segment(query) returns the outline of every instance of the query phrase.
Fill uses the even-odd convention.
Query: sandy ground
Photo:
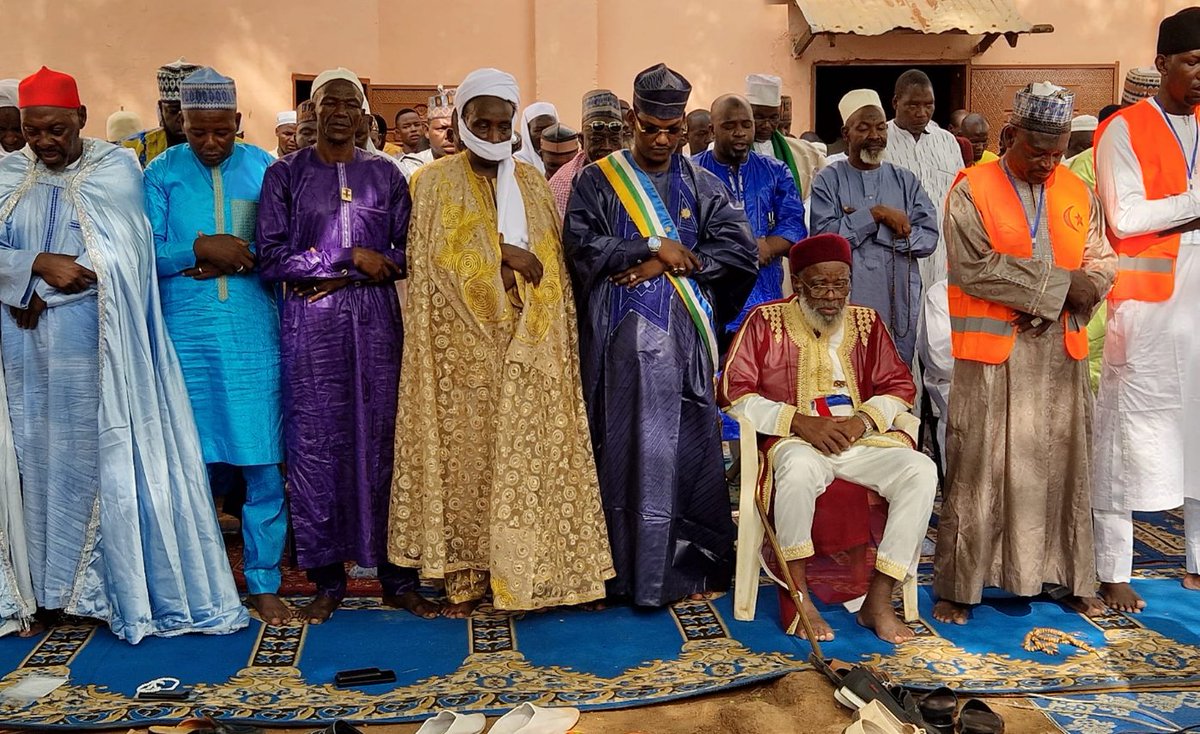
[[[574,731],[581,734],[839,734],[852,720],[849,712],[834,701],[831,688],[824,678],[816,672],[794,673],[772,682],[669,704],[584,714]],[[1057,734],[1060,730],[1030,704],[1019,698],[989,699],[989,703],[1005,720],[1007,734]],[[414,734],[418,724],[365,726],[359,728],[372,734]],[[313,728],[270,730],[281,734],[308,734]]]

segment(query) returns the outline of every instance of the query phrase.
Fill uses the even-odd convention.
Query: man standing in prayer
[[[1200,98],[1200,7],[1189,7],[1161,21],[1155,63],[1163,79],[1157,95],[1121,110],[1101,127],[1095,157],[1097,191],[1104,205],[1111,239],[1119,257],[1118,279],[1109,297],[1109,315],[1095,426],[1096,456],[1093,500],[1100,595],[1114,609],[1136,613],[1146,604],[1131,586],[1134,530],[1131,512],[1168,510],[1183,505],[1186,548],[1185,588],[1200,591],[1200,440],[1195,408],[1200,398],[1200,382],[1195,367],[1200,358],[1200,329],[1196,304],[1200,289],[1200,193],[1197,189],[1198,109]]]
[[[180,89],[183,80],[200,68],[200,67],[181,58],[176,61],[162,66],[157,70],[157,80],[159,92],[159,99],[157,105],[160,124],[165,133],[168,147],[185,144],[187,140],[183,130],[183,122],[180,101]]]
[[[314,146],[317,138],[317,122],[316,107],[312,100],[305,100],[299,104],[296,111],[297,117],[297,124],[295,136],[295,144],[297,150]]]
[[[719,363],[717,330],[740,310],[755,279],[758,247],[744,215],[732,202],[727,189],[716,177],[674,151],[683,132],[690,83],[660,63],[638,74],[634,83],[634,107],[626,119],[635,132],[633,151],[620,150],[581,171],[567,211],[564,240],[581,311],[583,382],[617,578],[609,584],[609,592],[640,605],[659,606],[728,587],[732,565],[733,528],[723,462],[720,424],[714,393],[714,375]]]
[[[541,137],[541,156],[546,169],[545,173],[547,179],[551,178],[561,167],[575,158],[580,150],[579,139],[579,133],[562,123],[555,123],[544,130]]]
[[[970,165],[974,165],[982,163],[988,163],[999,159],[999,156],[987,149],[990,139],[990,126],[987,120],[983,115],[976,113],[969,113],[963,118],[959,129],[962,137],[969,141],[972,147],[972,159]]]
[[[1048,593],[1088,616],[1103,614],[1104,606],[1095,596],[1095,569],[1091,509],[1091,397],[1086,359],[1088,351],[1087,322],[1113,281],[1117,259],[1103,236],[1103,214],[1093,191],[1059,165],[1069,138],[1073,93],[1049,83],[1034,83],[1017,93],[1009,123],[1002,134],[1006,154],[999,161],[962,170],[950,193],[944,230],[950,254],[949,307],[954,368],[948,414],[946,500],[940,515],[934,573],[935,619],[965,625],[985,586],[996,586],[1021,597]]]
[[[932,119],[935,107],[935,100],[932,82],[923,71],[911,69],[901,74],[896,83],[893,102],[896,117],[888,123],[887,160],[914,173],[936,210],[935,227],[943,220],[943,208],[946,197],[958,171],[964,167],[963,152],[953,134],[941,128]],[[947,261],[944,237],[941,237],[936,250],[920,264],[921,280],[925,288],[946,277]]]
[[[565,217],[568,201],[580,171],[587,165],[600,160],[621,148],[625,125],[622,118],[620,104],[615,94],[605,88],[589,91],[583,98],[582,125],[582,149],[572,160],[565,164],[548,181],[560,215]]]
[[[122,147],[79,136],[87,117],[73,77],[44,68],[20,83],[19,103],[31,155],[11,155],[0,161],[0,300],[4,306],[0,331],[9,404],[21,477],[30,568],[38,607],[106,621],[117,637],[135,644],[147,635],[234,632],[248,624],[225,554],[205,474],[201,448],[178,359],[165,330],[155,278],[153,237],[143,209],[142,174],[136,158]]]
[[[795,296],[753,308],[733,343],[721,378],[720,405],[746,416],[765,439],[762,448],[768,458],[769,479],[764,488],[771,500],[775,528],[794,581],[804,594],[803,605],[819,640],[833,640],[833,632],[809,598],[805,560],[814,554],[812,528],[816,500],[836,477],[864,485],[889,501],[886,525],[875,559],[875,571],[857,620],[886,642],[900,643],[916,636],[897,616],[891,601],[894,587],[908,576],[917,559],[928,525],[937,486],[937,469],[931,460],[914,448],[919,421],[909,413],[917,392],[907,365],[897,352],[883,323],[869,307],[847,306],[851,280],[851,244],[838,234],[825,234],[806,239],[792,248],[790,256]]]
[[[274,158],[259,147],[234,143],[240,117],[234,81],[204,67],[182,82],[181,103],[189,145],[173,147],[150,163],[145,174],[146,210],[154,232],[160,292],[168,330],[179,356],[200,435],[205,463],[238,468],[247,486],[241,525],[245,550],[245,574],[251,603],[266,623],[281,624],[292,615],[277,595],[281,581],[280,566],[287,530],[284,501],[282,426],[278,310],[273,293],[254,273],[256,215],[263,177]]]
[[[782,104],[782,80],[777,76],[762,74],[751,74],[746,79],[746,97],[754,110],[755,130],[753,150],[761,155],[774,158],[784,163],[792,174],[802,200],[809,196],[811,183],[815,175],[825,164],[824,157],[808,142],[786,137],[778,128]]]
[[[277,112],[275,134],[277,141],[277,147],[273,154],[275,158],[280,158],[297,150],[295,138],[297,125],[297,112],[292,110]]]
[[[544,164],[541,158],[541,135],[544,130],[558,121],[558,114],[554,105],[546,102],[535,102],[523,110],[519,132],[522,143],[516,154],[516,159],[532,165],[545,177],[546,172]]]
[[[696,109],[686,115],[687,134],[686,138],[689,155],[694,157],[704,152],[714,140],[714,132],[709,110],[705,109]]]
[[[784,258],[794,244],[807,236],[804,208],[790,171],[783,163],[750,150],[756,125],[749,101],[738,95],[725,95],[714,101],[710,114],[715,137],[713,148],[693,158],[695,163],[713,174],[729,188],[734,204],[744,211],[758,244],[758,277],[744,307],[724,329],[731,334],[737,331],[749,310],[758,304],[783,298]]]
[[[18,80],[14,79],[0,80],[0,158],[24,148],[25,143],[18,104]]]
[[[887,327],[906,364],[913,364],[922,293],[919,262],[933,253],[939,239],[933,204],[912,172],[885,161],[891,135],[879,95],[869,88],[847,92],[838,105],[844,124],[842,132],[848,148],[848,158],[824,168],[813,182],[810,220],[813,233],[837,233],[848,239],[853,249],[852,303],[871,307]]]
[[[386,561],[386,526],[392,474],[395,421],[403,333],[395,281],[404,276],[406,238],[411,205],[407,186],[398,168],[380,155],[355,148],[354,139],[364,116],[365,91],[353,72],[341,68],[320,73],[313,84],[318,120],[318,142],[270,166],[262,186],[257,233],[260,274],[265,281],[285,284],[281,333],[285,452],[296,559],[317,587],[317,598],[300,613],[311,624],[326,621],[346,595],[345,561],[378,568],[385,602],[425,617],[436,616],[436,608],[417,593],[417,572],[393,566]]]
[[[1091,115],[1078,115],[1071,121],[1071,131],[1066,156],[1068,165],[1070,160],[1093,147],[1095,134],[1099,123],[1098,117]]]
[[[514,77],[496,69],[479,69],[462,80],[456,100],[459,133],[469,150],[421,169],[413,179],[414,211],[408,253],[412,272],[396,440],[396,470],[392,493],[389,558],[395,564],[419,569],[424,577],[445,578],[448,617],[468,617],[490,588],[496,609],[523,610],[591,602],[605,597],[605,581],[614,575],[581,389],[574,301],[562,251],[559,217],[544,179],[532,168],[514,164],[512,148],[519,97]]]
[[[429,98],[427,110],[427,116],[429,128],[429,138],[432,161],[456,153],[455,136],[452,125],[452,120],[454,109],[455,89],[446,90],[440,86],[438,94]]]

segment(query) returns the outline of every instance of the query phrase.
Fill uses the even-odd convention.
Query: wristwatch
[[[863,423],[865,430],[863,436],[863,438],[875,432],[875,427],[873,421],[863,413],[857,411],[854,415]]]
[[[652,256],[657,256],[661,248],[662,240],[656,236],[652,236],[647,239],[648,249]]]

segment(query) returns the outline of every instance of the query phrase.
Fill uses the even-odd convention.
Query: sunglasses
[[[654,125],[644,124],[635,114],[634,121],[635,126],[640,133],[655,137],[664,133],[670,137],[676,137],[684,134],[688,131],[686,124],[682,122],[665,128]]]
[[[601,134],[605,132],[614,133],[621,133],[624,129],[624,124],[620,121],[612,121],[608,122],[598,121],[592,121],[589,126],[592,133]]]

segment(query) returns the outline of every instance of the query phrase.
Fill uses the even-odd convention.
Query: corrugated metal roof
[[[794,0],[814,33],[850,33],[869,36],[879,35],[898,29],[904,29],[931,34],[950,32],[962,32],[979,35],[993,33],[1028,33],[1034,26],[1018,13],[1012,0]]]

